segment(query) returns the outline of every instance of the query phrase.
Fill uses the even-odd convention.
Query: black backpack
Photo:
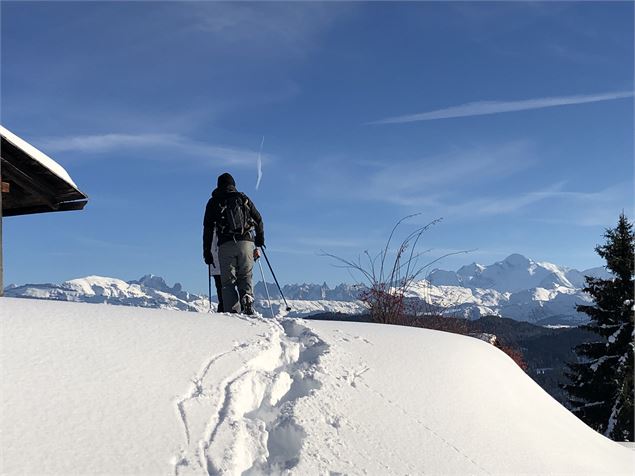
[[[241,236],[250,231],[253,227],[249,206],[249,199],[243,193],[237,192],[228,195],[220,201],[220,220],[218,224],[219,229],[219,233],[224,235]]]

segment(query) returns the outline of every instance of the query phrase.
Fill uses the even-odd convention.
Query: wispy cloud
[[[575,191],[567,190],[567,181],[560,181],[536,190],[519,193],[465,198],[459,201],[453,201],[448,196],[435,197],[433,205],[443,216],[463,219],[515,215],[533,210],[527,218],[538,222],[564,224],[579,226],[608,226],[613,222],[621,209],[633,201],[633,193],[630,184],[626,182],[595,191]]]
[[[208,46],[230,54],[250,54],[252,59],[265,58],[269,60],[277,58],[304,57],[317,46],[322,36],[335,22],[338,18],[350,10],[352,6],[306,2],[257,2],[253,3],[241,2],[192,2],[183,11],[195,28],[210,35],[215,40]]]
[[[469,200],[459,203],[447,203],[442,206],[447,214],[464,217],[475,216],[490,216],[510,214],[518,212],[528,207],[546,200],[561,198],[566,192],[562,191],[567,182],[561,181],[540,189],[512,195],[495,196],[478,198],[470,198]]]
[[[632,204],[635,197],[631,181],[624,181],[599,190],[591,191],[562,191],[553,194],[549,209],[557,209],[556,216],[545,214],[535,218],[536,222],[547,223],[567,224],[578,226],[599,226],[606,227],[614,225],[621,210],[625,210],[628,215],[632,214]]]
[[[74,136],[44,139],[37,142],[42,149],[51,152],[71,152],[95,155],[133,150],[145,150],[153,153],[145,154],[143,158],[148,159],[165,160],[189,158],[194,159],[216,160],[228,165],[245,166],[255,166],[259,159],[259,152],[253,150],[206,143],[177,134],[131,134],[109,133],[110,134]],[[260,158],[264,160],[268,156],[264,155]]]
[[[623,91],[621,92],[612,92],[588,95],[582,95],[551,97],[512,101],[477,101],[442,109],[420,113],[391,117],[367,123],[371,125],[404,123],[462,117],[467,117],[537,109],[622,99],[633,97],[633,91]]]
[[[513,141],[493,146],[474,146],[467,148],[456,148],[452,151],[441,154],[424,155],[415,159],[405,159],[394,157],[373,162],[373,166],[361,167],[357,165],[347,168],[341,166],[349,161],[344,157],[329,158],[318,161],[311,170],[311,183],[316,194],[325,197],[346,197],[352,199],[389,203],[409,207],[422,207],[430,209],[438,205],[438,197],[458,193],[463,195],[470,190],[477,190],[495,181],[522,172],[535,165],[537,160],[532,152],[533,145],[526,141]],[[335,169],[340,171],[336,174],[331,173]]]
[[[419,195],[423,189],[428,193],[437,193],[456,187],[460,187],[467,183],[481,183],[514,174],[526,169],[536,162],[529,154],[530,146],[527,142],[517,141],[503,144],[493,147],[474,147],[467,150],[456,150],[448,153],[420,158],[412,161],[388,162],[383,169],[374,173],[369,181],[372,189],[406,197],[413,194]],[[399,176],[399,180],[394,179]]]
[[[576,191],[568,177],[551,177],[551,181],[546,183],[531,170],[541,164],[533,145],[525,140],[490,146],[470,147],[439,155],[433,155],[414,160],[389,160],[373,162],[369,167],[339,168],[337,174],[331,173],[340,165],[349,162],[344,158],[320,161],[312,172],[313,192],[321,198],[392,205],[401,207],[404,214],[421,210],[428,216],[441,216],[447,219],[464,221],[494,219],[498,217],[524,217],[522,219],[578,226],[609,226],[619,211],[633,202],[632,184],[624,183],[609,187]],[[510,188],[510,183],[518,183],[517,190]],[[510,179],[516,176],[522,176],[521,181]]]
[[[563,188],[566,182],[562,181],[539,190],[527,192],[522,194],[497,198],[472,201],[467,204],[468,208],[467,213],[475,213],[479,215],[495,215],[513,213],[536,203],[553,198],[558,198],[563,192]]]

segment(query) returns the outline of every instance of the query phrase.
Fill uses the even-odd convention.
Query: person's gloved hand
[[[254,248],[253,256],[254,260],[258,260],[260,256],[260,252],[258,248]]]
[[[264,239],[264,237],[262,236],[256,236],[255,239],[255,246],[258,248],[265,248]]]
[[[211,265],[215,267],[215,263],[213,258],[213,254],[211,252],[208,252],[204,253],[204,260],[207,265]]]

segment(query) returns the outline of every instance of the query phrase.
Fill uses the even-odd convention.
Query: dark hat
[[[218,179],[217,184],[218,188],[223,188],[229,186],[234,186],[235,188],[236,184],[235,181],[231,174],[228,173],[224,173],[218,177]]]

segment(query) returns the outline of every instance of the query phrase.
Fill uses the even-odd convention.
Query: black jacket
[[[218,232],[217,224],[220,220],[220,205],[223,199],[229,195],[239,193],[234,186],[228,186],[223,188],[214,190],[210,199],[207,204],[204,219],[203,244],[204,256],[211,251],[211,244],[214,231]],[[251,231],[246,232],[241,236],[218,234],[218,242],[219,246],[228,241],[255,241],[255,246],[260,247],[264,246],[264,225],[260,214],[251,200],[243,194],[242,195],[247,198],[248,207],[251,218],[254,222],[255,240],[252,236]]]

